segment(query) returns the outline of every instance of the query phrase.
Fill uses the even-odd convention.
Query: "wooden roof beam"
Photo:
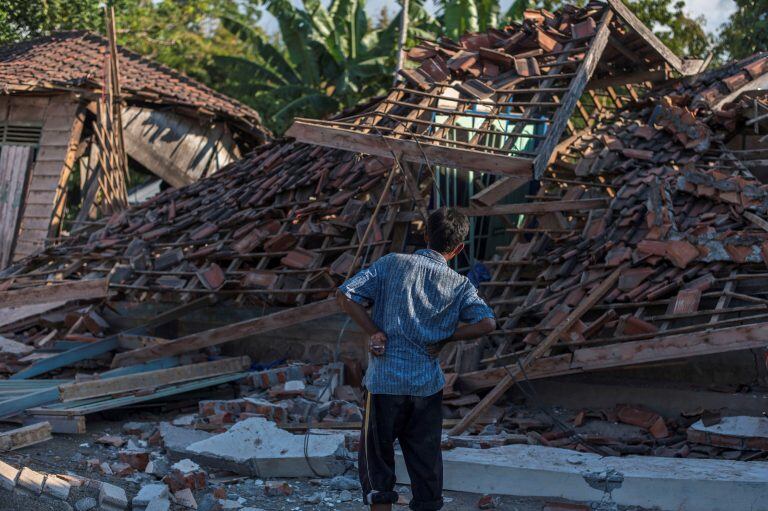
[[[297,118],[287,132],[285,136],[294,137],[299,141],[353,152],[357,152],[390,158],[398,157],[405,161],[442,165],[466,171],[479,171],[504,176],[516,176],[530,178],[532,174],[532,160],[485,152],[445,146],[428,143],[419,143],[413,140],[394,138],[389,136],[359,133],[336,127],[319,125],[308,119]]]

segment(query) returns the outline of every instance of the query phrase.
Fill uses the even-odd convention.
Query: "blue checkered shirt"
[[[365,306],[372,304],[371,317],[378,328],[386,334],[387,340],[384,356],[371,357],[364,384],[370,393],[419,396],[429,396],[441,390],[445,382],[438,359],[427,354],[426,346],[444,340],[453,334],[459,322],[474,323],[494,316],[488,305],[478,296],[477,291],[470,281],[450,268],[440,253],[424,248],[412,254],[389,254],[347,280],[339,289],[350,299]]]

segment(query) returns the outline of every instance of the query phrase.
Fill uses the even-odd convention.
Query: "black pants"
[[[361,435],[358,460],[360,480],[362,485],[364,502],[368,504],[396,503],[399,495],[394,491],[395,479],[394,440],[399,440],[410,479],[413,498],[410,503],[410,509],[417,511],[436,511],[443,507],[442,492],[443,478],[441,444],[442,422],[442,390],[430,396],[422,397],[400,395],[366,394],[366,410]]]

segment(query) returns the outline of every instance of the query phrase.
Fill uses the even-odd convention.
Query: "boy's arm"
[[[369,350],[376,356],[383,354],[386,341],[386,335],[375,325],[367,311],[363,306],[350,299],[341,291],[337,290],[336,296],[340,307],[364,332],[369,335]]]
[[[350,316],[351,319],[364,331],[370,336],[380,332],[380,330],[372,320],[366,309],[361,305],[347,297],[342,291],[337,290],[336,295],[337,300],[341,309]]]
[[[458,327],[450,337],[436,343],[428,345],[426,348],[428,353],[433,356],[437,356],[442,349],[447,343],[455,341],[476,339],[494,331],[496,327],[496,323],[494,318],[484,318],[475,323],[462,325]]]
[[[464,293],[461,298],[461,311],[459,317],[460,321],[465,323],[457,328],[451,336],[439,342],[427,346],[428,353],[436,357],[442,348],[449,342],[455,341],[476,339],[495,331],[496,324],[493,312],[487,304],[479,296],[475,287],[467,280]]]
[[[341,309],[348,314],[353,321],[369,336],[369,349],[373,355],[383,355],[386,341],[386,336],[373,321],[365,307],[375,301],[380,285],[380,267],[386,256],[368,268],[361,270],[341,285],[337,291],[336,296]]]

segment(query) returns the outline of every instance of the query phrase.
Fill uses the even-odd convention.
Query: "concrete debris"
[[[310,477],[316,473],[326,476],[331,476],[339,472],[342,468],[337,459],[340,447],[344,446],[344,435],[319,431],[310,434],[306,453],[304,447],[305,440],[304,435],[295,435],[280,429],[274,423],[262,418],[252,418],[235,424],[226,432],[195,443],[188,446],[187,450],[196,455],[198,459],[204,459],[206,465],[258,477]]]
[[[671,509],[683,511],[722,511],[730,509],[749,509],[753,502],[761,502],[768,497],[768,488],[764,483],[768,474],[768,468],[759,463],[719,460],[660,458],[645,456],[606,457],[593,454],[540,446],[510,445],[483,450],[460,448],[443,452],[445,489],[499,495],[523,495],[566,499],[579,502],[601,501],[608,490],[615,504],[650,508]],[[398,452],[396,457],[398,482],[404,484],[408,481],[402,455]],[[595,486],[588,484],[588,478]]]
[[[735,416],[733,417],[723,417],[718,423],[711,425],[706,425],[700,420],[691,425],[687,432],[687,438],[689,442],[712,445],[739,450],[768,451],[768,418],[763,417]]]
[[[168,488],[165,484],[149,484],[142,487],[137,495],[132,500],[133,511],[146,511],[150,503],[155,500],[168,500],[170,496]]]
[[[107,483],[102,483],[100,489],[98,500],[99,505],[103,511],[122,511],[128,508],[128,501],[126,493],[123,488]]]

